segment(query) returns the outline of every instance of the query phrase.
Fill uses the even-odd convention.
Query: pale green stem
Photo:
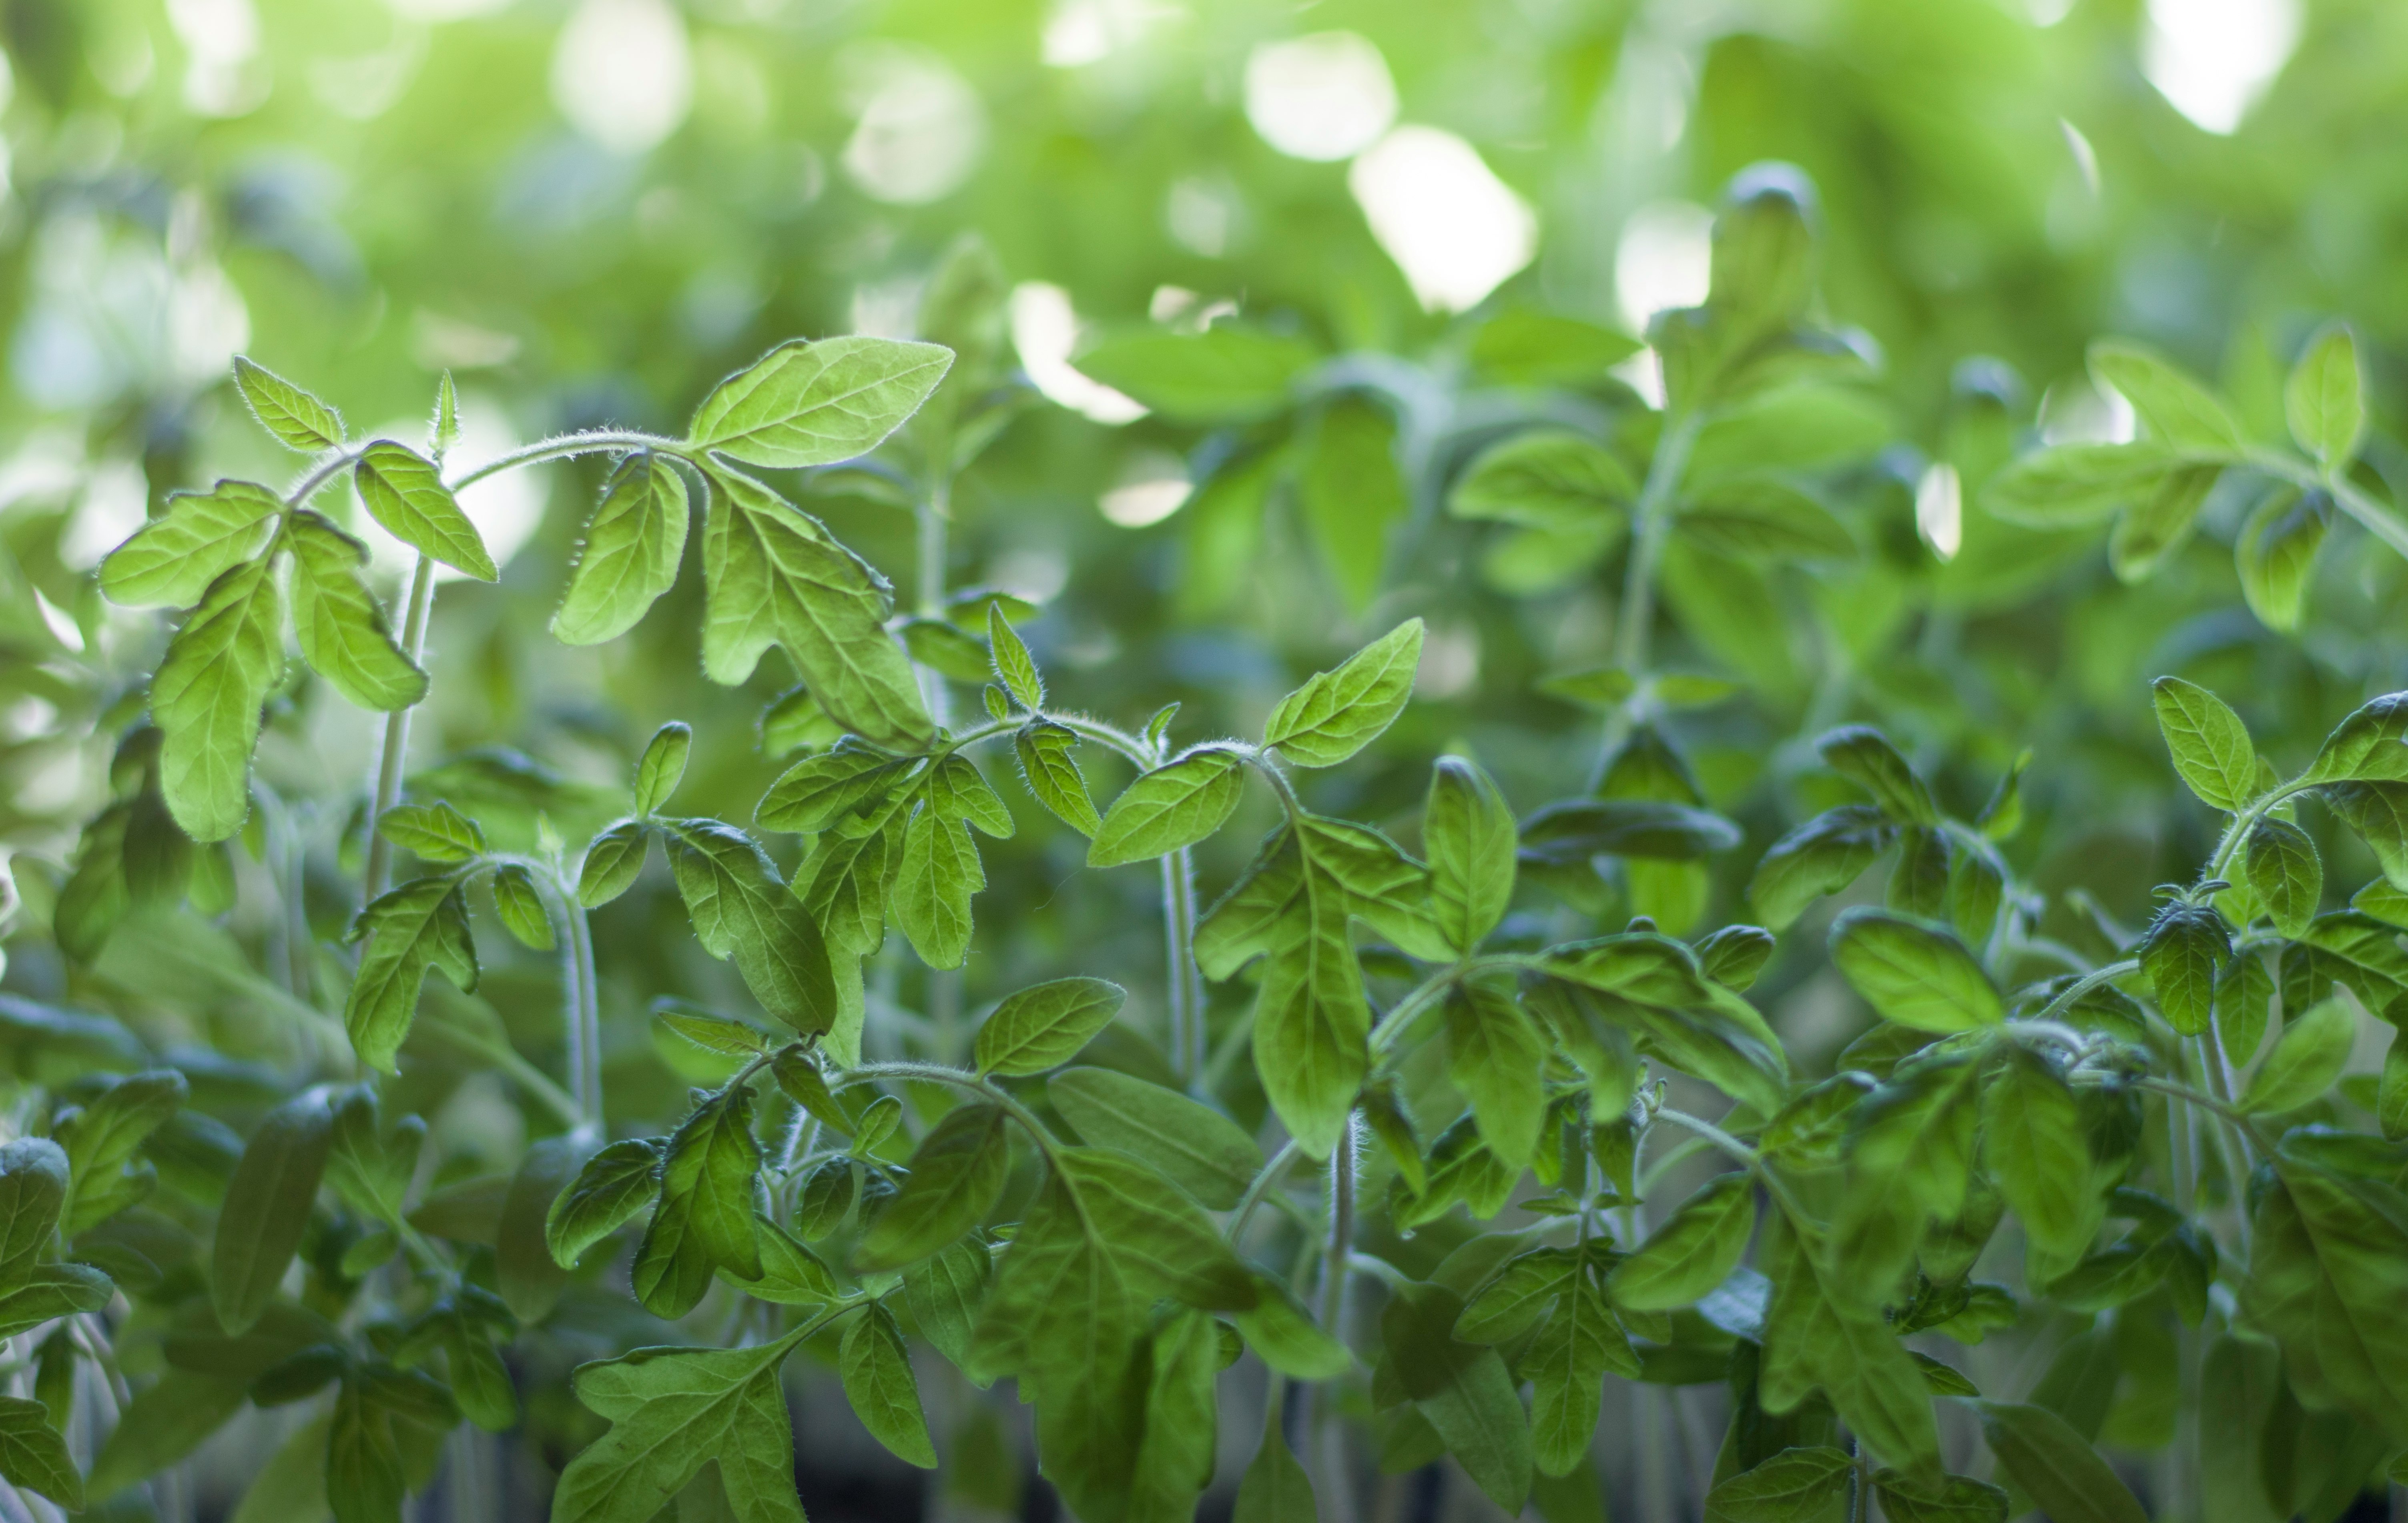
[[[2127,959],[2097,969],[2084,975],[2055,998],[2032,1019],[2034,1023],[2056,1021],[2084,995],[2095,989],[2139,971],[2138,960]]]
[[[2250,451],[2244,461],[2249,466],[2308,490],[2321,490],[2330,494],[2339,507],[2402,556],[2408,556],[2408,523],[2338,476],[2329,477],[2309,463],[2274,451]]]
[[[1645,675],[1655,610],[1655,582],[1671,529],[1673,501],[1703,416],[1694,411],[1676,416],[1668,411],[1650,467],[1631,514],[1632,536],[1613,648],[1613,662],[1636,679]],[[1605,765],[1627,737],[1635,718],[1628,705],[1618,705],[1607,716],[1599,746],[1597,775],[1601,778]]]
[[[648,449],[683,459],[693,458],[684,441],[629,431],[595,431],[552,437],[510,451],[466,472],[447,484],[454,494],[469,486],[508,470],[547,461],[595,453]]]
[[[1291,1138],[1257,1174],[1241,1198],[1230,1219],[1226,1235],[1233,1245],[1240,1241],[1253,1214],[1301,1151],[1301,1144]]]
[[[368,854],[364,877],[364,900],[373,902],[387,887],[391,862],[391,847],[377,827],[382,816],[398,803],[414,704],[387,714],[369,822]],[[404,654],[413,667],[422,664],[433,594],[434,559],[421,552],[409,585],[403,642]]]

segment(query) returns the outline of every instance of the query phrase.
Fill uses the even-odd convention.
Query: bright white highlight
[[[640,154],[663,141],[685,121],[692,100],[692,61],[686,30],[680,14],[663,0],[582,0],[558,36],[549,81],[553,104],[572,125],[600,146],[622,154]]]
[[[1614,267],[1617,303],[1625,323],[1634,332],[1642,332],[1657,311],[1702,305],[1708,295],[1711,273],[1713,212],[1692,202],[1656,202],[1640,207],[1627,219],[1616,247]]]
[[[1042,35],[1040,56],[1046,65],[1063,68],[1080,67],[1105,60],[1114,52],[1139,43],[1158,23],[1185,18],[1183,7],[1153,0],[1060,0],[1048,18]]]
[[[166,0],[169,22],[189,57],[183,90],[186,105],[198,114],[222,117],[238,116],[258,106],[265,95],[265,82],[247,68],[259,50],[261,39],[259,19],[251,0]]]
[[[1915,519],[1919,534],[1942,562],[1952,562],[1962,547],[1963,533],[1961,483],[1958,473],[1952,464],[1942,463],[1930,464],[1919,479],[1915,494]]]
[[[984,146],[985,121],[982,105],[969,83],[935,54],[894,44],[864,44],[849,54],[857,124],[840,157],[845,173],[871,198],[891,204],[918,205],[939,200],[962,186],[976,166]]]
[[[2143,72],[2169,102],[2201,129],[2220,135],[2232,133],[2287,61],[2301,30],[2300,0],[2150,0],[2142,50]]]
[[[1398,105],[1395,86],[1383,56],[1373,42],[1352,31],[1332,31],[1257,46],[1249,56],[1245,78],[1245,113],[1259,135],[1275,149],[1295,158],[1322,163],[1348,158],[1376,143],[1395,121]]]
[[[2039,412],[2040,431],[2043,444],[2096,443],[2125,444],[2133,442],[2137,434],[2137,417],[2129,402],[2112,389],[2095,389],[2086,378],[2053,385],[2043,396]]]
[[[1160,451],[1143,451],[1127,463],[1121,472],[1119,483],[1101,496],[1098,506],[1108,521],[1124,528],[1140,529],[1167,520],[1186,503],[1193,490],[1184,463],[1178,457]]]
[[[1147,410],[1135,400],[1080,373],[1068,362],[1078,341],[1078,320],[1068,291],[1045,282],[1025,282],[1014,288],[1009,304],[1012,341],[1031,382],[1046,398],[1104,424],[1121,424],[1143,416]]]
[[[1532,209],[1494,174],[1469,142],[1440,129],[1408,124],[1390,133],[1349,167],[1349,186],[1383,250],[1397,263],[1426,310],[1459,311],[1475,306],[1505,279],[1528,264],[1538,249],[1538,222]]]

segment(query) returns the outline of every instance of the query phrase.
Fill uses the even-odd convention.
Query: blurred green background
[[[1610,430],[1635,417],[1647,361],[1537,389],[1483,362],[1477,336],[1498,313],[1532,307],[1636,334],[1651,312],[1703,296],[1709,212],[1733,174],[1767,158],[1798,164],[1820,196],[1823,317],[1879,358],[1877,378],[1825,441],[1830,496],[1864,552],[1849,564],[1761,568],[1756,622],[1684,621],[1684,660],[1744,680],[1746,698],[1679,722],[1711,802],[1750,827],[1715,890],[1728,915],[1760,846],[1823,799],[1804,738],[1848,718],[1885,724],[1967,813],[2021,747],[2037,748],[2020,859],[2129,922],[2200,850],[2212,821],[2171,792],[2143,681],[2172,669],[2221,689],[2260,731],[2304,747],[2363,693],[2404,687],[2400,561],[2338,528],[2298,637],[2265,631],[2241,605],[2228,546],[2248,503],[2212,503],[2200,543],[2143,587],[2112,578],[2097,535],[2013,531],[1980,512],[1980,478],[2032,437],[2109,437],[2130,421],[2082,377],[2084,345],[2108,332],[2141,336],[2216,379],[2279,436],[2280,375],[2318,323],[2356,324],[2376,409],[2366,484],[2396,500],[2408,294],[2395,269],[2408,218],[2408,8],[2382,0],[0,0],[7,157],[0,200],[0,834],[24,861],[60,860],[106,790],[106,760],[161,639],[157,619],[103,605],[89,569],[175,487],[288,472],[225,384],[236,351],[296,378],[367,428],[420,429],[443,369],[460,382],[469,461],[556,431],[610,424],[675,431],[709,383],[788,335],[911,332],[928,274],[965,233],[986,239],[1010,285],[1009,334],[1025,405],[958,490],[946,573],[1041,604],[1030,640],[1070,700],[1130,724],[1177,698],[1182,736],[1250,730],[1295,678],[1410,614],[1432,622],[1419,704],[1368,762],[1311,781],[1315,805],[1373,821],[1411,816],[1435,749],[1475,751],[1525,810],[1585,782],[1596,721],[1533,683],[1610,659],[1615,569],[1443,513],[1450,475],[1498,426],[1537,414]],[[694,576],[620,641],[571,652],[544,634],[601,467],[556,464],[466,497],[506,569],[499,586],[447,585],[434,622],[435,698],[415,761],[502,743],[552,769],[525,786],[568,829],[662,719],[691,719],[701,742],[688,796],[738,815],[779,762],[757,722],[789,680],[770,664],[740,691],[700,678]],[[1209,431],[1147,415],[1069,363],[1096,339],[1232,315],[1345,359],[1403,421],[1403,500],[1352,561],[1329,556],[1297,493],[1231,469],[1319,422],[1289,418]],[[1022,804],[1023,832],[992,850],[968,999],[1075,968],[1153,978],[1152,881],[1082,872],[1078,844]],[[669,1111],[681,1089],[643,1032],[647,999],[727,983],[693,950],[673,897],[655,891],[613,905],[601,925],[614,1115]],[[369,769],[376,724],[322,693],[279,712],[262,776],[323,813],[326,937],[345,924],[335,842]],[[914,576],[910,512],[836,480],[785,483],[901,586]],[[1790,949],[1766,989],[1809,1061],[1844,1041],[1815,952]],[[551,1039],[545,967],[531,957],[485,991],[531,1054]],[[47,995],[69,976],[37,937],[15,938],[9,986]],[[1205,864],[1208,894],[1228,880],[1249,832]],[[1935,463],[1959,473],[1956,508],[1931,496]],[[2335,881],[2367,875],[2343,841]]]

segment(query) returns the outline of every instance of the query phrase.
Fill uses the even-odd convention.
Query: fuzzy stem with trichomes
[[[1631,511],[1631,539],[1613,647],[1613,662],[1633,678],[1644,677],[1655,611],[1655,583],[1672,526],[1672,502],[1704,415],[1696,408],[1676,413],[1668,408],[1649,470]],[[1598,776],[1627,737],[1636,717],[1627,704],[1610,711],[1599,741]]]

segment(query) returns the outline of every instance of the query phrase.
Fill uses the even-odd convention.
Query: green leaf
[[[2366,420],[2360,367],[2352,334],[2346,326],[2337,323],[2326,326],[2312,338],[2287,380],[2285,391],[2285,412],[2291,434],[2300,446],[2330,469],[2340,470],[2354,457],[2364,434]]]
[[[853,1319],[844,1334],[838,1355],[838,1368],[846,1399],[865,1427],[890,1453],[921,1469],[934,1470],[937,1463],[901,1331],[883,1305],[871,1305]]]
[[[2093,1205],[2094,1175],[2085,1120],[2072,1092],[2054,1069],[2026,1047],[2010,1048],[2004,1065],[1984,1090],[1983,1156],[1986,1171],[2030,1238],[2052,1256],[2076,1255],[2088,1245],[2098,1224]]]
[[[1745,1172],[1719,1174],[1689,1198],[1628,1257],[1614,1266],[1607,1286],[1616,1304],[1642,1311],[1667,1311],[1691,1304],[1728,1278],[1752,1236],[1756,1214],[1753,1180]]]
[[[816,341],[790,340],[719,384],[700,406],[690,423],[688,444],[746,463],[770,467],[809,467],[850,460],[874,449],[919,409],[953,365],[953,351],[938,345],[863,335],[846,335]]]
[[[1885,815],[1899,824],[1937,826],[1941,817],[1928,790],[1900,753],[1879,732],[1866,726],[1847,726],[1820,736],[1815,747],[1828,765],[1866,790]]]
[[[0,1295],[0,1336],[13,1336],[77,1313],[97,1313],[108,1308],[118,1288],[105,1273],[85,1264],[53,1263],[34,1266],[27,1280]]]
[[[546,1243],[556,1264],[573,1270],[586,1250],[642,1212],[657,1196],[665,1145],[664,1138],[639,1138],[612,1143],[585,1161],[568,1187],[552,1201],[546,1218]]]
[[[2170,1024],[2183,1035],[2197,1035],[2208,1030],[2219,966],[2229,953],[2229,942],[2223,919],[2211,908],[2174,901],[2161,910],[2142,940],[2137,955],[2143,974],[2148,977],[2157,1003]]]
[[[70,1512],[81,1512],[86,1499],[83,1479],[62,1434],[50,1424],[49,1409],[39,1401],[0,1395],[0,1476],[16,1487],[39,1493]]]
[[[768,1045],[758,1032],[747,1024],[704,1011],[665,1008],[666,1002],[656,1002],[654,1013],[663,1025],[695,1046],[711,1053],[745,1060],[767,1052]]]
[[[304,661],[352,703],[368,709],[385,711],[407,708],[425,697],[429,677],[402,649],[362,573],[368,561],[367,548],[313,511],[293,514],[288,537],[294,553],[291,591],[294,634]]]
[[[1043,679],[1032,657],[997,602],[988,605],[988,648],[995,677],[1024,708],[1033,714],[1042,708],[1045,695]]]
[[[748,680],[769,645],[781,648],[822,710],[847,729],[880,746],[910,749],[930,738],[932,731],[909,659],[884,627],[892,604],[890,588],[880,575],[833,538],[820,521],[797,510],[752,477],[717,466],[707,474],[710,490],[703,539],[706,602],[703,639],[705,674],[713,681],[733,686]]]
[[[1787,165],[1754,165],[1734,178],[1712,228],[1709,305],[1719,312],[1738,317],[1752,326],[1795,321],[1812,298],[1816,268],[1816,241],[1812,219],[1813,191],[1800,173]]]
[[[944,619],[914,615],[905,619],[896,630],[911,661],[958,683],[987,683],[994,674],[990,647]]]
[[[1821,1517],[1846,1496],[1854,1461],[1844,1450],[1825,1446],[1785,1448],[1751,1469],[1734,1474],[1715,1485],[1705,1500],[1707,1523],[1800,1523]]]
[[[1539,528],[1555,528],[1619,515],[1637,491],[1632,477],[1618,459],[1601,445],[1570,430],[1541,428],[1515,434],[1484,449],[1457,478],[1447,499],[1449,510],[1456,517],[1503,521]]]
[[[1132,1480],[1130,1515],[1136,1518],[1192,1518],[1201,1495],[1213,1479],[1218,1438],[1216,1379],[1222,1364],[1222,1327],[1215,1319],[1189,1308],[1174,1312],[1155,1330],[1151,1340],[1150,1375],[1145,1395],[1145,1426]]]
[[[1534,1457],[1529,1425],[1511,1376],[1496,1350],[1457,1342],[1451,1334],[1463,1308],[1455,1293],[1439,1286],[1412,1283],[1397,1287],[1380,1318],[1388,1364],[1421,1414],[1485,1496],[1510,1515],[1520,1510],[1528,1494]]]
[[[1226,746],[1197,746],[1170,762],[1140,775],[1115,799],[1094,832],[1086,861],[1091,867],[1108,867],[1164,856],[1201,842],[1218,831],[1235,810],[1242,794],[1243,761],[1241,753]]]
[[[147,1138],[176,1113],[188,1097],[189,1086],[182,1075],[169,1068],[140,1072],[113,1082],[81,1109],[54,1127],[54,1138],[66,1153],[70,1171],[69,1190],[61,1213],[62,1231],[71,1239],[126,1203],[111,1192],[125,1167]]]
[[[275,520],[285,505],[271,489],[246,481],[221,478],[208,492],[170,492],[165,512],[143,526],[108,556],[100,567],[100,587],[108,599],[125,606],[184,606],[197,602],[221,574],[265,552],[274,536]]]
[[[2245,867],[2249,886],[2283,936],[2295,938],[2303,934],[2319,907],[2323,884],[2322,865],[2312,840],[2298,826],[2272,817],[2261,818],[2252,827],[2245,846]]]
[[[314,395],[243,356],[236,356],[233,364],[236,386],[250,412],[272,435],[291,448],[309,454],[341,444],[345,429],[337,412]]]
[[[2112,531],[2109,543],[2109,563],[2116,577],[2130,585],[2143,581],[2188,543],[2203,505],[2222,469],[2215,465],[2187,465],[2168,472],[2153,491],[2128,508]]]
[[[848,739],[824,752],[802,759],[779,777],[763,797],[755,818],[767,829],[797,833],[819,833],[875,804],[909,774],[912,762],[895,758]]]
[[[840,1292],[835,1274],[818,1256],[773,1222],[756,1217],[755,1227],[764,1273],[755,1279],[729,1278],[750,1297],[778,1304],[818,1306],[838,1300]]]
[[[913,814],[904,829],[900,860],[892,892],[896,918],[915,951],[931,968],[959,968],[967,957],[972,927],[971,900],[986,884],[982,862],[967,828],[959,819],[947,818],[928,804]]]
[[[2147,1514],[2110,1466],[2059,1416],[2041,1406],[1981,1401],[1974,1402],[1987,1443],[2009,1476],[2056,1523],[2146,1523]]]
[[[647,746],[638,763],[635,789],[635,813],[641,818],[656,815],[673,794],[683,777],[692,747],[692,728],[681,722],[673,721],[661,727]]]
[[[2235,562],[2244,596],[2253,613],[2269,628],[2286,633],[2297,629],[2317,554],[2332,521],[2333,505],[2327,492],[2285,490],[2272,493],[2253,510],[2235,539]]]
[[[940,1250],[978,1225],[994,1206],[1005,1182],[1010,1159],[1005,1112],[996,1105],[974,1104],[952,1110],[927,1133],[912,1155],[909,1174],[899,1193],[882,1210],[853,1258],[857,1267],[872,1271],[896,1268]]]
[[[256,1323],[276,1295],[307,1229],[332,1143],[332,1116],[324,1091],[313,1089],[268,1112],[249,1139],[231,1181],[216,1226],[210,1274],[212,1303],[221,1327],[239,1335]]]
[[[430,862],[448,865],[466,861],[485,852],[487,846],[481,829],[445,800],[427,804],[398,804],[385,811],[377,820],[377,831],[389,841]]]
[[[512,1176],[497,1227],[494,1255],[495,1279],[502,1299],[521,1323],[537,1324],[548,1317],[567,1280],[562,1265],[552,1258],[549,1244],[549,1219],[553,1207],[588,1161],[595,1146],[592,1138],[573,1133],[542,1138],[530,1145]]]
[[[1070,977],[1033,986],[1008,996],[982,1026],[975,1042],[975,1061],[980,1072],[1021,1075],[1042,1073],[1069,1060],[1109,1023],[1125,1001],[1125,989],[1108,981],[1090,977]]]
[[[918,1331],[948,1359],[967,1370],[969,1344],[992,1272],[992,1257],[985,1244],[967,1237],[904,1271],[904,1292]]]
[[[1830,940],[1832,960],[1848,981],[1884,1018],[1914,1029],[1942,1033],[1974,1030],[2001,1021],[2004,1012],[1999,993],[1971,954],[1948,932],[1870,907],[1860,906],[1845,911],[1834,923]]]
[[[1150,331],[1111,339],[1086,351],[1073,362],[1080,371],[1151,408],[1181,422],[1213,423],[1246,421],[1282,410],[1287,404],[1292,382],[1318,358],[1312,348],[1299,340],[1224,323],[1192,335]]]
[[[248,777],[261,722],[261,706],[282,675],[282,602],[267,558],[239,564],[219,576],[173,637],[150,682],[150,713],[164,735],[159,770],[160,789],[178,824],[195,840],[214,843],[239,831],[249,812]]]
[[[549,951],[556,946],[552,925],[530,870],[521,863],[507,863],[496,870],[491,882],[496,915],[515,940],[533,950]]]
[[[1782,1220],[1770,1235],[1764,1260],[1774,1288],[1765,1316],[1760,1399],[1768,1412],[1789,1412],[1813,1388],[1824,1389],[1840,1415],[1873,1452],[1918,1473],[1938,1473],[1938,1438],[1928,1383],[1880,1313],[1861,1305],[1868,1288],[1825,1268],[1807,1245],[1799,1243],[1794,1224]]]
[[[136,1395],[93,1460],[86,1494],[93,1502],[106,1502],[131,1485],[183,1459],[246,1404],[246,1382],[171,1367],[159,1380]]]
[[[664,822],[671,867],[699,941],[709,954],[724,961],[732,958],[743,981],[766,1012],[805,1034],[833,1029],[840,1013],[826,947],[802,902],[790,892],[767,856],[751,835],[714,819],[683,819]]]
[[[1064,822],[1091,838],[1098,833],[1102,824],[1073,755],[1079,739],[1074,732],[1054,722],[1039,720],[1025,725],[1014,734],[1014,749],[1024,782],[1032,796]]]
[[[1303,1380],[1331,1380],[1354,1368],[1353,1357],[1347,1347],[1314,1324],[1288,1288],[1267,1276],[1257,1282],[1257,1299],[1254,1307],[1236,1310],[1231,1317],[1243,1335],[1243,1340],[1269,1368],[1289,1378]]]
[[[2287,1382],[2301,1404],[2319,1410],[2344,1408],[2385,1432],[2397,1432],[2408,1406],[2408,1328],[2396,1314],[2408,1291],[2408,1228],[2396,1191],[2386,1180],[2366,1177],[2346,1153],[2365,1146],[2359,1138],[2294,1132],[2273,1150],[2271,1187],[2253,1191],[2255,1226],[2243,1303],[2251,1324],[2273,1335],[2282,1346]],[[2396,1151],[2386,1147],[2376,1162],[2379,1170],[2396,1170]]]
[[[926,774],[925,786],[929,808],[941,819],[968,822],[992,838],[1006,839],[1015,833],[1015,825],[1003,802],[968,757],[957,752],[944,757]]]
[[[1401,711],[1412,691],[1425,633],[1421,619],[1407,620],[1331,671],[1319,674],[1280,702],[1266,723],[1264,746],[1281,749],[1293,763],[1309,767],[1326,767],[1347,760],[1384,732]]]
[[[1892,841],[1897,830],[1876,807],[1863,805],[1846,805],[1814,817],[1776,841],[1759,862],[1748,888],[1747,899],[1756,916],[1776,932],[1794,922],[1815,900],[1849,886]]]
[[[705,1466],[715,1466],[725,1502],[738,1523],[805,1523],[795,1486],[792,1429],[778,1370],[803,1330],[768,1344],[731,1350],[650,1348],[577,1369],[573,1387],[580,1402],[614,1424],[609,1432],[579,1453],[563,1472],[552,1507],[560,1516],[597,1523],[649,1523]]]
[[[2157,721],[2178,773],[2195,794],[2214,808],[2236,814],[2258,793],[2257,754],[2245,726],[2228,705],[2209,690],[2177,677],[2162,676],[2152,685]]]
[[[653,1315],[673,1319],[692,1311],[722,1267],[739,1279],[759,1279],[762,1263],[754,1225],[753,1189],[762,1156],[752,1130],[752,1096],[749,1089],[738,1088],[715,1095],[699,1104],[670,1138],[660,1163],[659,1203],[638,1248],[630,1276],[636,1295]]]
[[[1787,563],[1801,561],[1851,560],[1859,549],[1847,527],[1813,498],[1796,488],[1769,477],[1742,477],[1715,483],[1685,500],[1672,524],[1673,534],[1720,557]]]
[[[1259,1448],[1239,1485],[1230,1523],[1317,1523],[1319,1514],[1311,1478],[1290,1449],[1284,1435],[1276,1426],[1268,1427]]]
[[[644,865],[651,830],[643,820],[628,819],[614,823],[596,834],[586,849],[576,886],[580,904],[590,909],[609,904],[626,892]]]
[[[2102,520],[2152,493],[2177,462],[2163,445],[2156,444],[2067,444],[2019,456],[1991,477],[1982,499],[1989,512],[2009,523],[2040,530],[2057,530]]]
[[[608,641],[630,630],[675,582],[688,534],[690,512],[686,482],[667,457],[641,449],[624,457],[614,466],[588,524],[561,603],[551,622],[552,633],[565,644],[581,646]]]
[[[474,991],[479,975],[461,878],[450,875],[416,878],[391,890],[362,909],[358,924],[367,940],[344,1009],[345,1027],[361,1061],[377,1072],[397,1073],[396,1058],[412,1024],[423,983],[430,970],[439,970],[462,991]]]
[[[1388,557],[1390,529],[1411,512],[1410,495],[1397,459],[1397,426],[1385,409],[1352,392],[1329,402],[1307,434],[1297,482],[1297,505],[1324,564],[1351,614],[1364,613],[1378,590]]]
[[[2120,340],[2104,340],[2091,345],[2088,357],[2090,372],[2100,385],[2114,389],[2131,405],[2148,436],[2165,446],[2189,453],[2226,456],[2246,453],[2248,439],[2220,400],[2182,371],[2144,347]]]
[[[1636,1374],[1640,1364],[1602,1295],[1584,1274],[1574,1275],[1552,1316],[1516,1362],[1514,1374],[1532,1382],[1530,1425],[1533,1465],[1541,1475],[1568,1475],[1588,1458],[1598,1429],[1602,1402],[1603,1377],[1610,1372]]]
[[[2009,1494],[1998,1487],[1962,1475],[1948,1475],[1938,1485],[1886,1468],[1874,1473],[1873,1482],[1886,1518],[1895,1523],[2006,1523],[2010,1512]]]
[[[1449,1079],[1470,1104],[1486,1147],[1517,1174],[1530,1164],[1538,1149],[1541,1124],[1547,1115],[1543,1071],[1549,1049],[1541,1032],[1514,1001],[1510,988],[1486,979],[1472,979],[1456,986],[1444,1006]]]
[[[1590,382],[1640,349],[1639,340],[1599,325],[1527,307],[1510,307],[1484,322],[1473,338],[1469,351],[1473,364],[1488,377],[1506,384],[1541,386]]]
[[[2299,1108],[2327,1093],[2343,1073],[2355,1042],[2357,1024],[2350,1003],[2339,998],[2328,998],[2288,1019],[2273,1046],[2248,1083],[2238,1102],[2240,1109],[2253,1115],[2279,1114]]]
[[[2303,785],[2341,781],[2408,781],[2408,691],[2377,697],[2352,713],[2329,734],[2307,769],[2293,781]]]
[[[357,458],[352,476],[361,500],[371,516],[391,534],[428,556],[475,578],[490,582],[497,579],[498,572],[479,534],[430,461],[403,446],[385,439],[371,443]]]
[[[1234,1210],[1262,1166],[1262,1154],[1250,1134],[1222,1113],[1163,1087],[1112,1070],[1080,1066],[1054,1075],[1045,1086],[1048,1099],[1085,1143],[1124,1152],[1154,1167],[1211,1210]]]
[[[1494,781],[1476,764],[1458,757],[1443,757],[1434,765],[1424,818],[1424,847],[1429,860],[1431,908],[1442,933],[1457,952],[1472,952],[1502,919],[1514,890],[1517,834],[1514,818]]]

